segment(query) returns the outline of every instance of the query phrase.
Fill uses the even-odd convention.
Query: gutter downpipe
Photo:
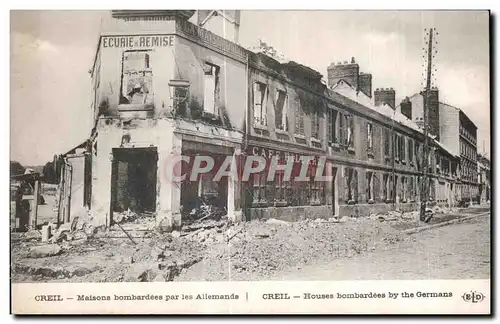
[[[249,86],[248,88],[250,75],[249,74],[249,56],[247,51],[245,82],[245,126],[243,148],[240,156],[246,158],[247,154],[248,142],[249,129],[250,125],[249,118]],[[246,191],[247,190],[244,183],[240,182],[240,193],[243,216],[245,221],[248,220],[249,215],[248,214]],[[239,164],[240,169],[242,167],[241,158]]]
[[[394,209],[395,208],[396,200],[397,192],[396,194],[397,186],[397,185],[395,177],[395,156],[396,146],[395,148],[396,141],[393,140],[397,137],[394,130],[394,126],[395,110],[391,119],[391,132],[393,141],[392,150],[392,172],[393,192],[393,197],[391,197],[393,208]]]

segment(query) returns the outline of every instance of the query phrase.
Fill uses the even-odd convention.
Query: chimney
[[[337,64],[333,63],[330,64],[327,69],[328,81],[328,87],[331,88],[340,80],[342,79],[348,82],[352,86],[356,89],[358,89],[359,65],[355,61],[353,57],[350,64],[346,60],[344,63],[338,62]]]
[[[395,90],[392,88],[377,88],[374,93],[374,102],[375,106],[382,106],[383,104],[387,104],[393,109],[395,109]]]
[[[412,103],[409,98],[410,97],[407,97],[402,100],[400,105],[401,111],[401,113],[409,119],[412,120]]]
[[[360,72],[358,79],[358,84],[359,90],[363,92],[363,93],[371,98],[372,96],[372,75],[366,73]]]
[[[241,14],[240,10],[197,10],[197,25],[214,33],[221,37],[222,37],[235,43],[239,43],[239,31],[241,18]]]

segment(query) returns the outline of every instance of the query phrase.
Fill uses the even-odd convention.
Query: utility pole
[[[424,103],[423,109],[424,125],[424,137],[423,160],[422,167],[423,165],[423,178],[421,184],[421,189],[420,196],[421,201],[420,212],[420,221],[426,221],[426,205],[428,197],[428,170],[429,166],[428,155],[429,151],[428,118],[428,110],[429,100],[431,89],[432,66],[433,50],[433,32],[436,28],[431,28],[429,32],[427,55],[426,83],[423,95]]]

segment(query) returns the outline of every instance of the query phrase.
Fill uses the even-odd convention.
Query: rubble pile
[[[367,219],[351,219],[345,218],[340,221],[334,219],[326,220],[307,220],[291,223],[279,220],[255,221],[238,224],[230,227],[221,233],[228,244],[222,244],[212,249],[200,263],[192,267],[175,279],[179,281],[190,280],[258,280],[264,278],[274,271],[282,271],[299,266],[315,263],[326,263],[337,258],[354,256],[360,253],[404,240],[405,236],[386,224]]]
[[[208,217],[185,222],[180,229],[165,233],[154,228],[154,217],[139,215],[128,211],[120,216],[120,221],[108,228],[93,224],[93,217],[87,212],[82,212],[69,224],[63,225],[56,229],[53,224],[46,224],[49,230],[33,231],[18,235],[13,250],[13,278],[24,276],[36,277],[38,281],[107,282],[226,280],[263,280],[273,274],[310,264],[328,263],[337,258],[349,258],[364,252],[380,249],[411,238],[400,231],[410,226],[421,226],[418,211],[408,213],[393,211],[383,214],[375,214],[362,218],[347,217],[289,222],[275,219],[261,220],[231,224],[226,217]],[[447,217],[450,210],[435,206],[428,209],[429,214]]]

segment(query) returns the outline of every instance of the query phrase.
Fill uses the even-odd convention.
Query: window
[[[263,173],[255,174],[253,176],[253,204],[258,204],[265,203],[266,201],[266,176],[265,172],[261,172]]]
[[[276,179],[275,184],[276,188],[275,201],[278,202],[286,202],[286,192],[287,182],[284,181],[284,171],[280,170],[276,172]]]
[[[345,114],[341,113],[339,113],[339,128],[340,144],[345,145],[347,145],[347,117]]]
[[[328,109],[327,114],[328,121],[327,136],[329,142],[333,143],[337,143],[337,129],[336,124],[338,112],[337,111],[332,109]]]
[[[367,126],[367,145],[369,150],[373,150],[373,127],[371,123],[368,123]]]
[[[386,201],[390,200],[389,199],[389,194],[388,196],[389,190],[389,176],[388,174],[384,174],[383,177],[383,193],[382,191],[383,199]]]
[[[415,162],[414,161],[413,155],[414,151],[414,144],[413,139],[408,139],[408,161],[411,163]]]
[[[354,123],[353,116],[348,116],[347,119],[347,144],[349,148],[353,148],[354,146]]]
[[[384,129],[384,155],[387,157],[391,156],[390,151],[391,146],[390,143],[390,133],[389,129],[385,128]]]
[[[267,89],[267,85],[259,82],[255,82],[253,91],[254,95],[254,125],[258,125],[267,126],[267,96],[268,94]]]
[[[152,70],[150,66],[150,53],[147,51],[127,51],[123,53],[122,72],[122,83],[119,104],[130,105],[134,105],[146,107],[153,107],[152,80]]]
[[[401,159],[403,162],[406,161],[406,138],[404,137],[400,137],[401,145]]]
[[[400,136],[396,134],[394,134],[393,139],[394,137],[395,149],[395,159],[398,160],[400,159],[400,145],[401,141],[400,140]]]
[[[300,104],[297,104],[296,106],[295,117],[295,134],[301,135],[305,135],[304,126],[304,113],[301,107],[300,108]]]
[[[347,203],[349,204],[353,204],[357,202],[358,189],[357,172],[357,171],[351,168],[345,168],[345,186],[346,190],[345,194]]]
[[[317,113],[316,111],[311,113],[311,136],[316,139],[320,139],[320,122],[318,112]]]
[[[414,181],[413,176],[411,176],[407,178],[408,184],[407,182],[408,194],[407,200],[408,198],[410,201],[414,201],[415,194]]]
[[[216,115],[218,115],[217,106],[218,97],[219,89],[219,67],[209,63],[205,63],[204,70],[204,107],[203,105],[204,112]]]
[[[366,188],[367,194],[367,199],[368,203],[373,203],[374,199],[374,177],[374,173],[372,172],[367,172],[366,175],[367,184]]]
[[[288,131],[288,123],[287,108],[286,103],[287,105],[287,96],[285,92],[281,90],[277,90],[276,92],[275,103],[275,123],[276,129],[282,130],[284,131]]]
[[[401,191],[401,202],[403,202],[403,203],[407,201],[407,196],[406,198],[407,192],[406,181],[406,177],[402,176],[401,179],[400,183]]]

